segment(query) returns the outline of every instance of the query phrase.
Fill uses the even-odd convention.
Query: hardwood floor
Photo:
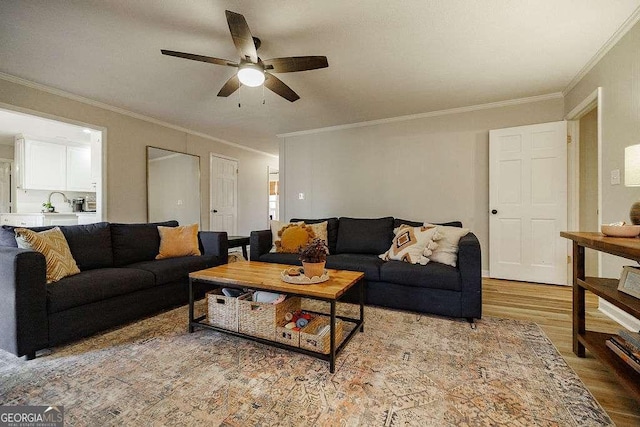
[[[565,359],[618,426],[640,426],[640,403],[631,397],[606,368],[587,351],[587,358],[579,358],[572,352],[572,287],[536,284],[484,278],[483,283],[483,315],[532,321],[541,327]],[[604,332],[617,332],[622,327],[597,310],[598,298],[587,291],[587,313],[586,321],[588,329]]]

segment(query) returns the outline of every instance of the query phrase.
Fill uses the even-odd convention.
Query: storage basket
[[[220,289],[215,289],[206,293],[208,308],[208,323],[214,326],[238,332],[238,301],[242,299],[250,298],[251,294],[247,293],[237,297],[230,297],[223,294]]]
[[[312,351],[327,354],[330,352],[330,328],[322,329],[330,324],[330,317],[324,316],[317,316],[309,322],[310,323],[300,331],[300,347]],[[343,321],[339,319],[336,319],[335,332],[335,343],[336,349],[342,340],[343,332]]]
[[[275,337],[275,341],[292,346],[296,347],[300,347],[300,330],[296,331],[297,330],[288,329],[284,326],[290,321],[284,320],[276,326]],[[316,315],[312,315],[311,322]]]
[[[249,335],[271,340],[274,340],[275,334],[276,326],[281,324],[285,319],[285,314],[288,312],[293,313],[300,308],[300,297],[289,297],[277,304],[255,302],[248,299],[242,299],[238,301],[238,324],[239,332]]]

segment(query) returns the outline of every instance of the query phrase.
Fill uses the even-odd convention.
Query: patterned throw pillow
[[[42,253],[45,257],[46,263],[46,282],[50,283],[58,281],[65,277],[81,273],[72,255],[67,240],[58,226],[52,229],[40,232],[35,232],[29,229],[19,228],[15,229],[16,242],[20,248],[29,249]]]
[[[298,253],[301,247],[303,247],[308,243],[315,238],[323,239],[327,243],[327,222],[312,224],[305,224],[304,222],[288,223],[284,223],[274,220],[271,221],[272,239],[273,244],[270,252],[287,253]]]
[[[158,231],[161,239],[159,249],[159,253],[155,259],[162,259],[186,256],[197,256],[201,255],[198,244],[198,224],[192,224],[192,225],[173,227],[158,226]]]
[[[436,227],[438,242],[438,246],[428,258],[433,261],[456,267],[457,262],[458,246],[459,240],[470,232],[470,229],[465,228],[446,226],[436,226],[425,222],[424,226],[429,227]]]
[[[429,261],[428,255],[439,245],[433,240],[436,235],[436,228],[433,226],[412,227],[404,224],[394,230],[395,236],[389,250],[379,256],[383,261],[396,260],[416,264],[426,265]]]

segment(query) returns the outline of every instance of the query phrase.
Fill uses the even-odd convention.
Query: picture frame
[[[623,269],[622,274],[619,281],[618,289],[619,291],[640,299],[640,268],[629,266],[625,266]]]

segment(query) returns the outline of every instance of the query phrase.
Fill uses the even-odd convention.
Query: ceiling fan
[[[232,38],[241,59],[238,63],[224,59],[168,50],[161,50],[162,54],[186,59],[239,68],[237,72],[224,85],[216,96],[227,97],[236,91],[242,85],[253,87],[262,85],[291,102],[298,100],[300,95],[271,73],[282,73],[312,70],[329,67],[326,56],[307,56],[276,58],[264,60],[258,57],[257,52],[261,44],[260,39],[252,36],[248,25],[243,15],[226,10],[226,17]]]

